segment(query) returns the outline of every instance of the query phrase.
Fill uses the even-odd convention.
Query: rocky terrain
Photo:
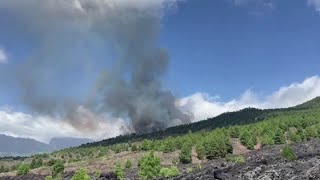
[[[315,179],[320,179],[320,143],[317,139],[303,143],[299,143],[291,145],[296,154],[298,159],[294,161],[286,161],[281,155],[281,150],[284,145],[264,147],[260,150],[252,151],[246,154],[246,163],[242,164],[230,164],[226,163],[217,164],[215,160],[209,163],[201,170],[186,174],[186,173],[174,179],[194,180],[199,179],[217,179],[226,180],[241,179],[252,180],[256,179],[269,180],[281,180],[288,179],[292,180]]]
[[[232,163],[228,162],[223,159],[218,159],[202,162],[200,168],[198,164],[187,165],[180,165],[178,166],[182,174],[177,177],[171,179],[194,180],[212,179],[229,180],[243,179],[250,180],[258,179],[267,180],[279,180],[288,179],[293,180],[316,179],[320,179],[320,140],[313,140],[306,142],[293,144],[289,146],[294,150],[298,160],[288,161],[282,157],[281,152],[284,145],[276,145],[264,147],[261,149],[248,152],[244,154],[246,161],[245,163]],[[41,180],[45,178],[45,176],[30,174],[25,176],[7,177],[1,177],[0,180],[22,180],[26,179]],[[116,179],[114,173],[110,172],[103,172],[99,179]],[[137,169],[132,169],[126,172],[128,179],[136,179],[136,173]],[[74,172],[65,172],[64,177],[65,179],[69,179],[73,176]],[[192,172],[187,172],[187,169],[192,169]],[[159,180],[163,180],[165,178],[159,178]],[[91,174],[92,178],[93,174]]]

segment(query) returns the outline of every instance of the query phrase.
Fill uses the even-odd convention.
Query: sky
[[[191,113],[193,122],[216,116],[224,112],[239,110],[246,107],[269,108],[283,108],[297,105],[320,95],[320,18],[320,0],[164,0],[153,1],[139,0],[135,2],[128,0],[119,0],[117,6],[122,7],[133,6],[143,10],[161,11],[154,16],[161,21],[158,35],[155,39],[156,45],[166,50],[170,59],[167,71],[159,77],[164,89],[170,89],[176,98],[175,105],[183,112]],[[98,124],[94,130],[81,130],[51,114],[37,113],[24,102],[20,79],[24,76],[17,70],[37,58],[36,63],[28,66],[25,73],[46,77],[58,72],[50,82],[40,81],[37,88],[57,99],[67,98],[82,100],[89,95],[92,84],[99,76],[96,72],[104,71],[104,67],[114,67],[116,56],[111,50],[110,44],[104,45],[108,38],[101,40],[96,37],[91,37],[91,32],[85,32],[87,24],[76,23],[72,26],[66,25],[69,21],[62,18],[64,14],[69,15],[69,7],[58,0],[52,2],[60,2],[57,9],[52,8],[53,4],[38,8],[32,12],[29,8],[37,1],[27,0],[23,3],[15,0],[11,1],[4,0],[0,5],[0,48],[0,133],[18,137],[30,137],[45,142],[56,136],[66,136],[102,139],[119,135],[127,122],[126,118],[108,114],[102,116],[79,105],[76,111]],[[45,8],[62,11],[61,17],[58,11],[53,11],[46,17],[37,17],[35,12],[45,10]],[[104,61],[95,61],[91,59],[109,59]],[[72,0],[81,4],[84,0]],[[72,64],[83,63],[75,68]],[[104,0],[111,4],[115,0]],[[162,3],[171,4],[163,8]],[[62,63],[58,63],[58,59],[63,59]],[[74,3],[76,8],[80,4]]]

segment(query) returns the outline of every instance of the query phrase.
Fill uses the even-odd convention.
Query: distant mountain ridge
[[[49,144],[37,141],[37,140],[29,138],[17,138],[1,134],[0,135],[0,156],[28,156],[33,154],[42,153],[48,153],[52,152],[56,150],[60,150],[66,148],[79,146],[86,143],[92,142],[94,141],[90,139],[74,138],[52,138]]]
[[[81,147],[85,147],[104,146],[112,145],[120,143],[124,143],[146,139],[158,139],[165,138],[169,136],[174,136],[188,133],[190,131],[195,132],[203,130],[211,130],[217,128],[226,127],[236,125],[241,125],[253,123],[267,119],[269,117],[277,116],[277,113],[289,113],[293,111],[298,111],[307,109],[311,109],[320,108],[320,97],[316,97],[316,98],[296,106],[292,107],[276,109],[265,109],[263,110],[255,108],[246,108],[238,111],[232,112],[227,112],[212,118],[188,124],[171,127],[167,129],[151,133],[143,134],[136,134],[122,135],[115,137],[96,142],[81,145]]]
[[[49,144],[50,145],[55,149],[63,149],[71,147],[75,147],[80,145],[92,142],[94,141],[91,139],[77,138],[61,137],[59,138],[52,138]]]
[[[15,155],[22,155],[20,156],[28,155],[36,153],[45,153],[53,151],[53,149],[50,145],[28,138],[17,138],[1,134],[0,135],[0,156]]]
[[[320,97],[317,97],[313,99],[302,104],[295,106],[294,108],[306,109],[311,108],[309,109],[314,108],[320,108]]]

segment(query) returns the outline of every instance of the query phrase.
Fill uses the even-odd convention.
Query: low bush
[[[88,175],[86,170],[85,169],[81,169],[79,170],[73,175],[72,180],[90,180],[90,176]]]
[[[160,172],[160,176],[163,177],[167,178],[179,176],[180,175],[180,171],[179,170],[176,166],[172,166],[171,168],[165,168],[167,167],[161,168]]]
[[[161,167],[160,164],[161,162],[159,157],[155,156],[153,152],[150,153],[150,154],[143,157],[139,160],[139,167],[140,169],[138,174],[141,179],[152,179],[155,177],[159,176]]]
[[[26,164],[21,164],[18,168],[17,175],[24,175],[28,174],[30,170],[30,166]]]
[[[281,153],[284,158],[290,161],[294,160],[298,159],[297,158],[293,150],[293,149],[288,146],[285,146],[282,150],[282,151]]]
[[[237,163],[245,163],[245,159],[244,156],[238,155],[228,155],[227,154],[226,159],[228,162]]]
[[[124,180],[124,173],[122,169],[120,164],[118,162],[115,166],[115,173],[118,180]]]
[[[64,172],[64,162],[62,161],[56,161],[56,162],[53,166],[53,175],[55,176],[59,174]]]

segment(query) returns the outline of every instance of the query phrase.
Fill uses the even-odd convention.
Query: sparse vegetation
[[[282,150],[282,151],[281,153],[284,158],[290,161],[296,160],[297,158],[293,150],[293,149],[286,145]]]
[[[172,168],[165,167],[161,167],[160,163],[163,158],[169,156],[169,160],[173,165],[193,163],[191,153],[194,148],[199,159],[206,159],[225,158],[226,161],[234,163],[241,163],[245,162],[244,156],[232,155],[233,149],[231,142],[235,142],[240,143],[250,150],[254,149],[256,145],[260,145],[264,146],[276,144],[283,144],[295,142],[300,142],[320,138],[320,108],[315,108],[311,109],[305,108],[301,109],[297,108],[266,110],[259,110],[250,108],[233,113],[226,113],[215,118],[213,123],[211,119],[202,122],[170,128],[162,132],[159,136],[152,134],[125,136],[121,136],[93,144],[93,143],[80,147],[66,149],[49,154],[39,155],[17,159],[12,158],[7,161],[16,161],[15,163],[1,164],[0,169],[0,173],[17,170],[17,174],[27,174],[31,169],[35,169],[41,167],[51,169],[53,178],[64,172],[65,167],[83,167],[88,163],[98,161],[108,161],[115,156],[121,156],[126,153],[115,155],[115,154],[126,151],[130,154],[140,154],[137,159],[141,157],[141,153],[147,153],[138,162],[139,169],[138,176],[142,179],[150,179],[161,176],[166,177],[173,177],[171,172]],[[121,164],[115,166],[115,173],[119,179],[124,178],[123,169],[136,169],[136,160],[127,156],[120,160]],[[281,153],[284,158],[288,160],[293,160],[297,158],[293,151],[289,146],[285,146]],[[190,168],[194,165],[184,169],[186,172],[203,168],[200,162],[194,169]],[[93,177],[97,178],[102,174],[97,170]],[[25,166],[29,166],[27,173],[20,169]],[[95,145],[109,145],[107,147]],[[205,123],[207,128],[202,128]]]
[[[227,154],[226,159],[228,162],[237,163],[244,163],[245,161],[245,160],[244,156],[240,155],[228,155]]]

